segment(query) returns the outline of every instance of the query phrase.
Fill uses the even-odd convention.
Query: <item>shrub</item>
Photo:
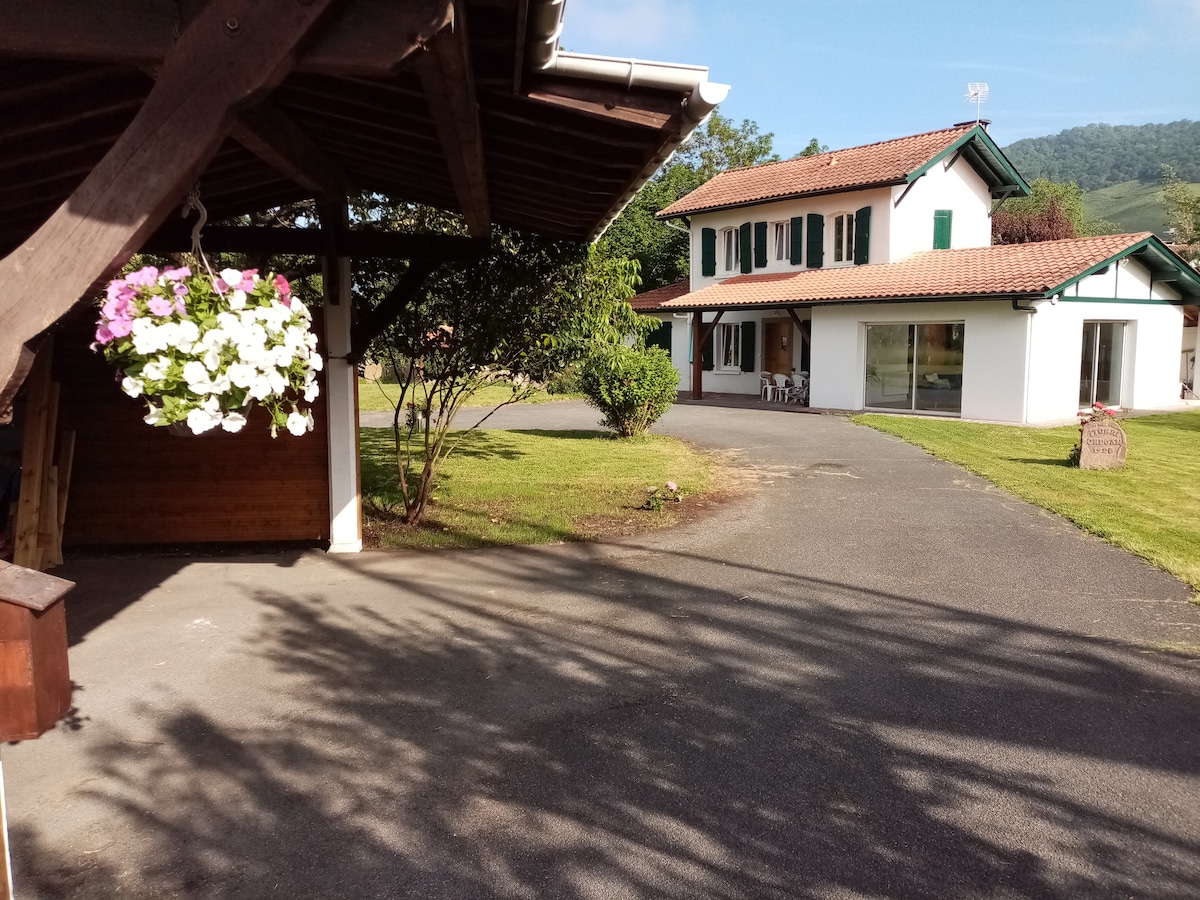
[[[602,424],[624,437],[643,434],[670,406],[676,398],[679,375],[666,351],[660,348],[613,347],[596,353],[584,362],[580,371],[580,387],[589,404],[603,412]]]
[[[569,365],[557,371],[548,381],[545,388],[547,394],[554,395],[576,394],[581,393],[578,368],[574,365]]]

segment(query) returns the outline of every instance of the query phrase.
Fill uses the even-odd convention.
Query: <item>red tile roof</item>
[[[737,276],[663,304],[668,310],[773,304],[866,301],[875,299],[1042,295],[1150,237],[1150,232],[955,250],[922,251],[895,263]]]
[[[629,302],[633,309],[642,312],[657,310],[663,302],[677,298],[688,293],[691,285],[687,279],[635,295]]]
[[[665,218],[771,200],[905,182],[908,175],[931,160],[977,126],[970,123],[942,130],[800,158],[725,171],[661,211],[657,216]]]

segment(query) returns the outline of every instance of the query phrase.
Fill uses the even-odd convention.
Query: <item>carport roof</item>
[[[661,302],[657,308],[667,310],[793,306],[907,300],[1010,298],[1047,299],[1105,267],[1131,255],[1147,266],[1158,281],[1174,280],[1171,286],[1180,291],[1186,303],[1195,303],[1200,296],[1200,276],[1150,232],[953,250],[926,250],[894,263],[804,270],[796,272],[739,275],[703,289]]]

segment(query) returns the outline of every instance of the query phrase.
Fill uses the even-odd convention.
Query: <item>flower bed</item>
[[[272,438],[282,426],[297,437],[313,429],[313,417],[307,405],[318,396],[317,373],[323,368],[307,307],[293,295],[283,275],[260,277],[257,270],[224,269],[218,277],[192,273],[188,267],[164,269],[148,266],[109,283],[92,347],[100,351],[123,372],[122,389],[132,397],[145,396],[150,406],[144,421],[156,427],[182,423],[196,435],[219,427],[228,432],[240,431],[254,402],[270,412]]]

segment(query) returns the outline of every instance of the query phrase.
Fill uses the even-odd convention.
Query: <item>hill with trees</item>
[[[1004,148],[1005,153],[1017,169],[1029,180],[1044,178],[1061,183],[1075,182],[1085,191],[1092,191],[1132,181],[1158,185],[1163,165],[1169,165],[1184,182],[1200,182],[1200,121],[1182,120],[1171,123],[1135,126],[1095,124],[1068,129],[1056,135],[1020,140]]]

